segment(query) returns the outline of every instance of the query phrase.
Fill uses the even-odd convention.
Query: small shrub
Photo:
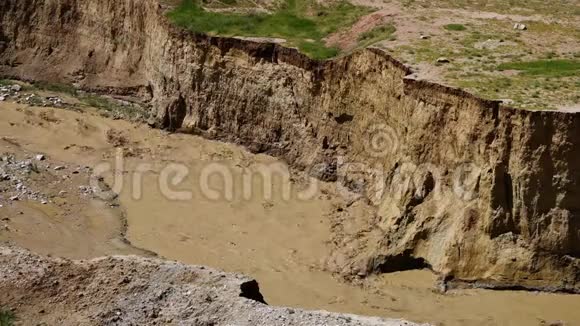
[[[8,310],[0,309],[0,326],[13,326],[16,319],[14,313]]]
[[[325,46],[320,42],[309,42],[305,41],[299,43],[299,47],[301,51],[307,54],[312,58],[320,60],[329,58],[337,56],[340,52],[338,48],[333,47],[329,48]]]
[[[460,24],[449,24],[444,26],[445,29],[451,31],[463,31],[467,29],[464,25]]]
[[[384,26],[380,26],[366,32],[359,34],[358,41],[364,46],[372,44],[382,40],[395,40],[394,32],[395,34],[396,28],[392,25],[386,25]]]

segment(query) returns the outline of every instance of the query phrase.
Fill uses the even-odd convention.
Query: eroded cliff
[[[174,28],[164,17],[162,7],[154,0],[43,0],[7,0],[0,3],[0,74],[25,79],[73,83],[79,87],[134,95],[150,101],[157,127],[202,134],[207,137],[239,143],[254,151],[282,157],[297,168],[306,169],[321,179],[338,181],[376,207],[373,219],[358,229],[343,232],[328,263],[330,270],[349,276],[427,266],[451,279],[495,287],[519,287],[580,292],[580,219],[578,213],[580,129],[579,114],[523,111],[500,106],[498,102],[482,100],[462,91],[408,78],[410,70],[380,50],[367,49],[330,61],[313,61],[296,51],[276,45],[194,34]]]

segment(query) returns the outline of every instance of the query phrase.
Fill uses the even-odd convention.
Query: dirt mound
[[[64,325],[97,325],[136,324],[140,325],[163,324],[220,325],[413,325],[408,322],[321,312],[311,312],[295,309],[272,307],[265,304],[257,282],[242,275],[226,273],[201,266],[190,266],[178,263],[132,256],[116,256],[84,261],[45,258],[15,247],[0,247],[0,289],[3,294],[0,298],[0,306],[11,308],[23,323],[42,323]]]

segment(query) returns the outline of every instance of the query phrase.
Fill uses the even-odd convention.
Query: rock
[[[511,45],[511,42],[506,42],[502,40],[500,40],[488,39],[488,40],[480,42],[474,44],[474,48],[478,49],[482,49],[493,50],[498,48],[501,46],[507,46]]]
[[[14,201],[18,201],[19,200],[19,196],[13,196],[9,198],[11,199],[9,200]]]
[[[63,166],[57,166],[53,168],[55,169],[53,170],[58,171],[63,170],[66,168]]]
[[[444,57],[441,57],[437,59],[436,62],[437,63],[441,64],[450,63],[450,60],[449,59]]]
[[[37,161],[41,161],[45,160],[45,156],[43,154],[39,154],[35,156],[35,158]]]
[[[518,30],[527,30],[527,26],[524,24],[520,23],[516,23],[516,25],[515,23],[513,29]]]
[[[3,101],[7,100],[6,99],[6,97],[2,95],[1,97],[0,95],[0,102]]]
[[[512,105],[516,102],[514,100],[510,99],[500,99],[501,102],[506,105]]]
[[[20,167],[23,169],[32,169],[34,166],[31,161],[27,160],[25,161],[24,161],[20,163]]]
[[[11,90],[15,92],[20,92],[22,88],[20,85],[16,84],[15,84],[11,86]]]
[[[430,36],[426,35],[422,35],[421,34],[420,39],[425,40],[430,39]]]

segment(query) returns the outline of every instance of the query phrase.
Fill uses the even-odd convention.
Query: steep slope
[[[578,208],[580,148],[580,115],[574,114],[514,110],[455,89],[406,78],[411,72],[397,61],[377,49],[367,49],[328,62],[313,61],[295,51],[277,45],[191,34],[174,28],[165,20],[161,6],[155,0],[46,0],[6,0],[0,4],[0,74],[25,79],[75,83],[79,87],[135,95],[150,100],[157,127],[196,133],[244,145],[254,151],[280,156],[299,169],[310,169],[312,174],[347,187],[351,195],[360,191],[368,202],[376,206],[376,215],[370,224],[344,235],[344,240],[336,243],[335,258],[329,260],[329,268],[348,276],[429,266],[450,280],[472,282],[491,287],[517,287],[580,292],[580,240]]]

